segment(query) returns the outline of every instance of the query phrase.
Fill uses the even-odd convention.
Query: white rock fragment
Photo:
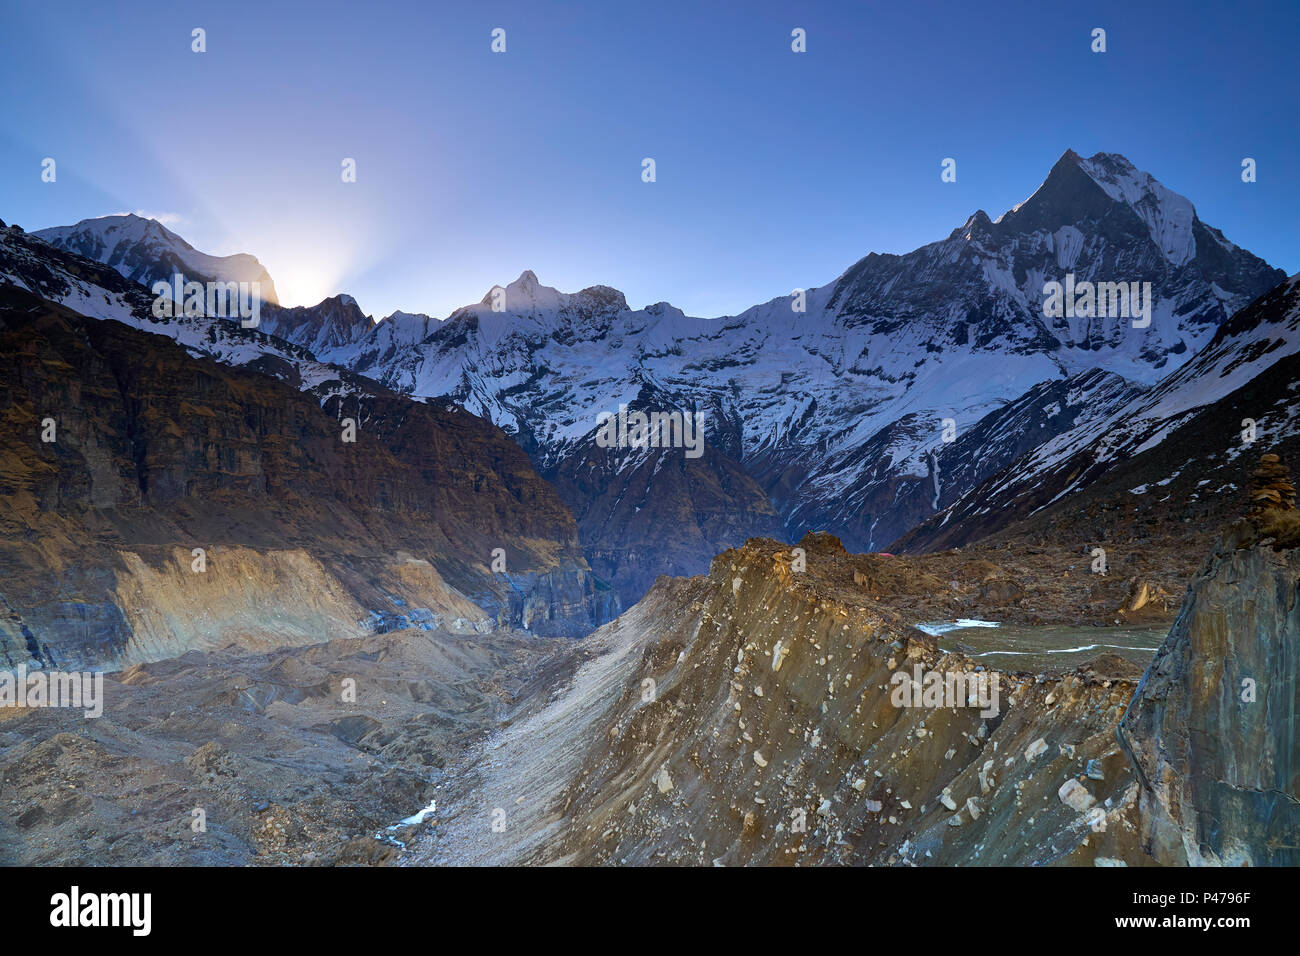
[[[762,752],[756,750],[753,754],[753,762],[761,768],[768,766],[768,762],[761,753]]]
[[[1076,779],[1070,777],[1058,790],[1058,796],[1061,801],[1080,813],[1086,812],[1095,804],[1096,800],[1088,790]]]
[[[994,762],[991,758],[984,763],[978,775],[982,793],[986,794],[990,792],[996,784],[996,781],[990,772]]]
[[[654,778],[654,780],[660,793],[667,793],[673,789],[673,783],[666,768],[661,768]]]
[[[1047,750],[1047,745],[1045,740],[1040,737],[1031,743],[1025,752],[1025,759],[1030,761]]]

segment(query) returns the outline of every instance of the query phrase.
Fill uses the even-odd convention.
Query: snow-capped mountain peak
[[[517,279],[504,286],[493,286],[478,303],[495,311],[502,311],[518,314],[526,314],[563,308],[567,297],[554,288],[542,285],[533,270],[524,270]]]
[[[56,227],[35,231],[34,235],[57,247],[109,265],[125,277],[146,286],[162,281],[170,282],[175,274],[183,274],[189,281],[256,282],[261,300],[270,303],[278,303],[274,282],[255,256],[243,253],[227,256],[213,256],[201,252],[157,221],[130,214],[85,219],[72,226]]]
[[[338,294],[326,298],[316,305],[290,308],[270,307],[263,310],[261,328],[266,332],[308,349],[319,358],[326,360],[339,353],[350,354],[352,347],[366,336],[375,324],[372,318],[364,313],[352,295]]]
[[[1068,149],[1053,167],[1047,178],[1032,195],[995,220],[995,225],[1003,227],[1053,230],[1085,220],[1100,221],[1115,215],[1112,205],[1119,204],[1131,210],[1143,223],[1150,238],[1171,267],[1183,267],[1196,256],[1196,212],[1189,200],[1167,188],[1148,173],[1138,169],[1125,157],[1117,153],[1099,152],[1086,159]],[[1218,237],[1214,238],[1230,252],[1238,248]]]
[[[458,310],[452,317],[470,313],[481,318],[490,317],[494,312],[515,316],[528,316],[548,326],[563,326],[578,322],[587,322],[598,317],[608,318],[629,311],[625,296],[619,290],[603,285],[594,285],[573,293],[564,293],[550,286],[542,285],[533,271],[525,270],[517,279],[504,286],[495,286],[475,305]]]

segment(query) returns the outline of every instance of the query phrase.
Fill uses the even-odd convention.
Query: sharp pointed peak
[[[347,307],[354,307],[359,309],[359,305],[354,297],[346,293],[336,293],[335,295],[328,296],[319,303],[317,307],[323,306],[329,303]]]
[[[949,238],[963,238],[968,240],[977,236],[984,236],[992,231],[994,223],[983,209],[977,209],[965,222],[951,233]]]
[[[1098,153],[1090,160],[1084,159],[1071,148],[1067,148],[1053,165],[1044,180],[1032,194],[993,221],[998,224],[1018,222],[1022,225],[1044,226],[1073,220],[1081,210],[1108,201],[1105,195],[1108,191],[1091,168],[1107,168],[1126,171],[1133,168],[1120,154]]]
[[[534,271],[526,269],[513,281],[504,285],[498,284],[491,287],[478,304],[508,313],[525,314],[549,311],[607,312],[630,311],[624,293],[613,287],[601,284],[590,285],[574,293],[567,293],[541,283]]]
[[[499,295],[504,294],[504,311],[509,312],[532,311],[539,308],[557,307],[564,297],[555,289],[541,284],[535,272],[530,269],[524,269],[517,278],[505,285],[498,284],[491,287],[480,301],[481,305],[493,306]]]
[[[530,269],[524,269],[516,279],[504,286],[507,291],[512,291],[516,290],[530,292],[549,287],[543,286],[534,271]]]

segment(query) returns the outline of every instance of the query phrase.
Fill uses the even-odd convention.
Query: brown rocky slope
[[[1113,734],[1135,688],[1135,676],[1103,659],[1075,673],[1048,676],[999,674],[1000,708],[989,718],[973,707],[898,707],[891,701],[891,676],[900,670],[969,671],[978,666],[956,654],[947,654],[857,582],[866,558],[849,554],[829,535],[805,537],[807,571],[798,572],[789,547],[761,539],[718,556],[708,577],[659,581],[645,599],[584,643],[593,655],[547,706],[483,742],[467,769],[457,774],[437,822],[415,848],[413,860],[426,863],[831,864],[1010,864],[1142,862],[1135,823],[1136,779]]]
[[[1186,595],[1179,621],[1142,681],[1122,660],[1099,656],[1070,674],[999,673],[1000,703],[993,717],[972,706],[895,706],[891,676],[917,667],[946,674],[979,668],[957,652],[945,654],[895,609],[875,599],[869,573],[879,558],[849,554],[829,535],[810,535],[801,542],[808,566],[800,572],[792,548],[760,539],[718,556],[708,577],[659,581],[648,597],[582,644],[590,656],[546,705],[483,740],[450,783],[438,816],[407,859],[419,863],[531,863],[729,865],[1127,865],[1295,862],[1297,753],[1295,734],[1299,551],[1273,551],[1276,539],[1239,541],[1214,557]],[[1257,681],[1258,704],[1236,703],[1245,674]]]

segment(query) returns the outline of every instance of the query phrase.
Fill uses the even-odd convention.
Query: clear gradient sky
[[[399,308],[442,316],[529,268],[564,292],[599,283],[623,289],[634,308],[665,299],[695,315],[727,315],[791,290],[826,283],[868,252],[903,252],[945,236],[979,207],[995,217],[1033,192],[1063,150],[1118,152],[1192,200],[1201,218],[1290,275],[1300,269],[1300,2],[903,3],[520,2],[176,3],[5,0],[0,11],[0,218],[31,230],[124,211],[154,215],[206,253],[252,252],[266,265],[285,304],[304,304],[344,290],[377,317]],[[1239,170],[1246,155],[1258,162],[1258,183],[1242,184]],[[41,159],[57,159],[57,183],[40,182]],[[1092,28],[1107,29],[1107,53],[1090,52]],[[358,182],[340,182],[342,158],[356,158]],[[944,157],[957,159],[957,183],[939,181]],[[190,52],[193,27],[207,30],[207,53]],[[657,183],[641,182],[642,157],[657,160]],[[794,27],[807,29],[807,53],[790,52]],[[507,53],[489,50],[494,27],[507,30]]]

